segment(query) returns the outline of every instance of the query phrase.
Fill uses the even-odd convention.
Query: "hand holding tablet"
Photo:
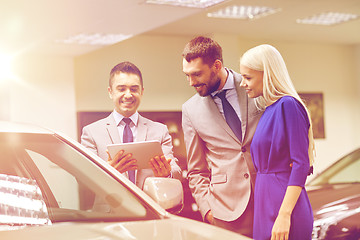
[[[156,157],[154,156],[159,156],[159,157],[163,155],[160,142],[158,141],[146,141],[142,142],[136,142],[116,144],[112,144],[107,146],[108,151],[112,159],[113,158],[114,158],[117,153],[122,150],[124,150],[124,155],[131,153],[132,155],[131,159],[136,159],[137,161],[138,169],[143,169],[150,168],[149,161],[150,159]]]

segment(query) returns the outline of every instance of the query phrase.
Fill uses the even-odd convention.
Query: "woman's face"
[[[245,88],[246,92],[250,98],[255,98],[263,95],[263,71],[259,71],[251,69],[243,65],[240,65],[240,72],[242,76],[242,80],[240,86],[244,88]]]

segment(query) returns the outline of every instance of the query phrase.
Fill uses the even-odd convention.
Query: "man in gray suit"
[[[182,122],[188,162],[188,176],[190,188],[204,220],[212,224],[252,237],[253,211],[253,189],[255,178],[255,172],[250,153],[250,147],[251,141],[262,112],[257,109],[253,100],[248,98],[244,89],[240,88],[241,75],[223,66],[222,50],[219,44],[211,39],[201,36],[193,39],[186,45],[183,51],[183,71],[186,75],[190,85],[196,89],[196,94],[183,104],[182,111]],[[228,124],[224,113],[227,107],[223,107],[223,101],[216,95],[226,89],[225,95],[232,108],[235,116],[238,120],[237,129],[232,130]],[[241,131],[240,135],[236,135],[235,130]]]
[[[173,156],[172,145],[172,140],[166,125],[152,121],[141,116],[137,111],[144,91],[142,75],[139,69],[133,63],[127,62],[122,62],[117,65],[111,70],[109,82],[108,93],[114,104],[114,111],[107,117],[84,127],[81,139],[81,144],[91,150],[114,167],[121,173],[128,177],[130,173],[134,174],[134,183],[142,189],[145,179],[150,176],[163,177],[170,177],[181,178],[181,168],[176,164],[177,159]],[[121,150],[112,160],[107,151],[107,145],[123,142],[123,134],[130,128],[131,139],[135,142],[154,140],[160,141],[164,155],[152,157],[149,161],[151,169],[137,169],[136,159],[132,159],[131,153],[125,153]]]

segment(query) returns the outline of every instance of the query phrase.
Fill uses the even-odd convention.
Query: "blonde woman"
[[[284,61],[280,53],[271,45],[261,45],[248,50],[242,57],[240,63],[240,69],[243,79],[240,86],[244,88],[250,98],[254,98],[258,108],[265,110],[258,124],[251,146],[251,154],[257,174],[254,197],[254,224],[253,237],[260,240],[267,239],[277,240],[290,239],[311,239],[313,224],[313,213],[304,185],[313,160],[314,141],[312,136],[311,123],[307,109],[297,93],[290,78]]]

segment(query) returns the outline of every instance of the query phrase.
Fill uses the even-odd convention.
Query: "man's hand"
[[[123,173],[129,170],[136,170],[138,167],[137,162],[136,160],[131,158],[132,156],[132,154],[128,154],[124,155],[124,150],[120,150],[115,156],[113,160],[107,150],[108,158],[107,162],[116,169],[121,173]]]
[[[155,176],[156,177],[167,177],[170,175],[171,171],[171,164],[170,166],[171,159],[166,159],[164,155],[160,156],[155,156],[155,157],[150,159],[149,164],[152,169]]]
[[[213,218],[211,210],[210,210],[206,213],[205,218],[205,219],[208,223],[213,224]]]

